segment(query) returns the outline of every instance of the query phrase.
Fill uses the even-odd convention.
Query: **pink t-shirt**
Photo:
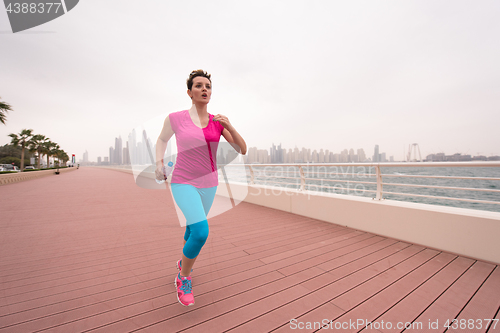
[[[224,128],[219,122],[213,121],[213,115],[209,114],[209,121],[207,126],[202,129],[194,124],[189,114],[189,110],[185,110],[169,114],[169,118],[171,126],[176,136],[177,148],[178,153],[172,176],[171,182],[175,183],[190,184],[198,188],[205,188],[217,186],[218,184],[217,164],[216,159],[217,149],[220,137]]]

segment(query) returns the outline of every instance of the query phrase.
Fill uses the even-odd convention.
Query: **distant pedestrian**
[[[186,227],[182,257],[176,265],[179,272],[175,278],[178,299],[181,304],[187,306],[194,304],[194,299],[191,282],[191,276],[192,268],[201,250],[207,239],[209,231],[207,216],[212,205],[218,184],[217,164],[216,159],[217,149],[221,134],[229,143],[233,143],[239,148],[239,152],[244,155],[247,149],[245,141],[230,122],[226,116],[220,114],[214,115],[208,113],[207,106],[210,100],[212,91],[211,75],[201,70],[197,70],[190,73],[187,83],[187,93],[193,102],[190,109],[169,114],[165,119],[163,128],[158,138],[156,147],[156,178],[160,180],[165,178],[162,169],[164,165],[163,158],[169,140],[175,133],[178,153],[171,180],[171,190],[176,203],[182,211],[186,219]]]

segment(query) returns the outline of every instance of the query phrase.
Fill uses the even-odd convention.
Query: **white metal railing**
[[[392,177],[409,178],[423,178],[453,180],[451,179],[500,181],[500,178],[490,177],[450,176],[428,175],[382,174],[381,167],[387,168],[396,167],[469,167],[500,167],[500,162],[494,161],[488,162],[430,162],[386,163],[333,163],[273,164],[230,164],[223,167],[242,166],[249,170],[250,177],[249,181],[252,186],[256,182],[256,172],[260,172],[257,176],[260,180],[265,180],[266,184],[292,185],[298,187],[298,190],[303,191],[310,187],[333,189],[336,187],[327,185],[308,184],[308,181],[343,182],[358,184],[368,184],[376,186],[376,190],[358,189],[359,191],[375,193],[374,200],[383,200],[385,194],[420,197],[426,198],[451,200],[490,204],[500,204],[500,195],[498,196],[499,201],[473,199],[411,193],[385,191],[384,187],[390,186],[452,190],[479,192],[500,193],[500,190],[487,188],[461,187],[432,185],[424,184],[411,184],[384,182],[384,178]],[[310,168],[320,168],[323,167],[340,167],[343,172],[343,169],[352,167],[369,168],[370,173],[323,172],[307,170]],[[373,177],[375,181],[358,181],[342,179],[334,179],[316,178],[306,177],[310,173],[321,175],[335,175]],[[288,171],[283,171],[283,168],[295,168],[298,170]],[[282,179],[284,181],[268,180],[270,178]],[[299,177],[289,177],[291,172]],[[295,183],[287,182],[292,179],[297,181]],[[273,176],[273,174],[287,174],[285,175]],[[282,170],[272,170],[278,168]],[[371,173],[372,168],[375,172]],[[260,171],[264,171],[263,175]]]

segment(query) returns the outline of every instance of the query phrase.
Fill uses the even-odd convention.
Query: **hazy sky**
[[[330,1],[178,1],[82,0],[73,10],[55,20],[23,32],[12,34],[5,9],[0,7],[0,97],[16,110],[7,114],[7,126],[0,125],[0,146],[10,142],[9,133],[19,133],[24,127],[48,136],[70,155],[74,153],[79,160],[87,149],[91,161],[106,155],[119,134],[125,140],[132,129],[156,117],[191,107],[184,82],[191,70],[202,68],[212,74],[213,93],[208,112],[227,115],[249,146],[267,150],[273,142],[287,148],[328,149],[336,154],[342,150],[363,148],[370,157],[376,143],[382,151],[400,161],[411,143],[418,143],[423,156],[431,153],[500,155],[500,19],[500,1]]]

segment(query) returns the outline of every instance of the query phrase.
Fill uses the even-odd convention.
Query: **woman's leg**
[[[180,272],[182,276],[189,276],[192,268],[196,260],[201,249],[205,243],[208,237],[209,229],[208,224],[206,219],[204,220],[190,225],[190,235],[188,240],[186,240],[183,248],[182,259],[181,272]]]
[[[203,190],[201,194],[194,186],[186,184],[177,184],[173,183],[171,186],[173,196],[177,204],[182,211],[187,220],[186,232],[184,236],[184,240],[185,242],[183,250],[181,276],[189,276],[192,267],[201,249],[205,243],[208,236],[208,223],[206,219],[205,207],[207,206],[207,197],[202,200]],[[213,198],[211,200],[213,203]]]
[[[200,194],[205,214],[207,217],[215,197],[216,189],[217,191],[217,186],[209,188],[201,188],[197,189]]]
[[[206,223],[206,235],[208,238],[208,222],[206,218],[213,203],[217,187],[213,187],[211,188],[197,188],[197,192],[199,193],[202,203],[205,214],[205,221],[201,221]],[[181,276],[188,276],[198,256],[192,259],[186,257],[183,252],[182,263]],[[196,233],[204,235],[204,230],[200,228],[205,228],[205,224],[201,225],[195,222],[194,228],[200,230]],[[190,237],[192,227],[188,228],[187,226],[186,233],[184,239],[184,245],[187,243],[186,239]],[[203,240],[203,245],[205,242]],[[186,234],[188,235],[186,238]]]

